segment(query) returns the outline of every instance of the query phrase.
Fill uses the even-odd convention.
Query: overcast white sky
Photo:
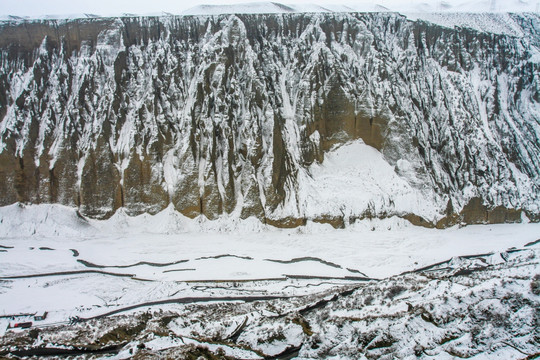
[[[63,15],[89,13],[105,16],[110,15],[119,15],[123,13],[146,14],[158,14],[162,12],[168,12],[174,14],[179,14],[188,9],[201,4],[235,4],[240,3],[263,2],[259,0],[87,0],[83,1],[77,0],[0,0],[0,15],[34,16],[47,15]],[[266,0],[279,2],[285,4],[300,4],[313,3],[321,5],[330,4],[349,5],[356,9],[363,9],[365,5],[374,6],[375,3],[396,11],[403,11],[407,8],[427,8],[437,11],[441,11],[453,9],[460,11],[482,11],[482,9],[504,11],[540,11],[540,0],[281,0]]]

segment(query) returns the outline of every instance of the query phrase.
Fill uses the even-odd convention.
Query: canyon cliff
[[[0,29],[0,206],[17,202],[56,203],[77,207],[83,216],[106,218],[122,207],[128,214],[156,213],[170,206],[189,217],[255,217],[271,225],[291,227],[314,221],[342,227],[358,219],[398,216],[418,225],[444,227],[459,223],[519,222],[525,217],[538,222],[540,213],[540,21],[538,14],[507,15],[521,36],[457,27],[451,28],[390,13],[307,14],[134,17],[65,20],[3,21]],[[345,163],[352,169],[347,179],[327,166]],[[358,153],[367,151],[370,155],[366,160]],[[391,170],[380,173],[382,164]]]

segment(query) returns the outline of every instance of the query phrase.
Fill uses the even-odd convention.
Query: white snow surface
[[[540,12],[540,0],[479,0],[473,1],[451,0],[444,1],[386,0],[375,1],[361,0],[353,3],[346,2],[338,3],[332,3],[322,2],[318,4],[312,3],[288,3],[266,2],[256,2],[220,5],[198,5],[181,13],[185,15],[208,15],[227,14],[272,13],[313,12],[389,12],[416,13],[489,13],[520,12]]]
[[[463,17],[456,14],[508,13],[531,12],[540,12],[540,0],[478,0],[472,1],[454,0],[436,1],[416,0],[386,0],[372,1],[364,0],[352,2],[346,0],[338,3],[329,3],[324,0],[320,3],[300,2],[295,3],[261,2],[246,2],[215,4],[202,4],[188,8],[181,6],[182,10],[172,13],[168,10],[156,11],[145,13],[134,13],[127,10],[121,13],[112,13],[104,9],[98,14],[94,13],[46,14],[35,16],[22,16],[6,14],[0,14],[0,21],[22,21],[39,19],[54,20],[89,18],[112,17],[159,16],[184,15],[209,15],[232,14],[305,13],[336,12],[397,12],[409,15],[413,18],[422,18],[429,21],[439,22],[443,21],[447,23],[452,18],[459,23],[463,23]],[[451,14],[449,18],[446,14]]]
[[[443,202],[433,193],[422,193],[419,189],[412,187],[405,177],[399,176],[395,170],[378,150],[358,140],[344,145],[337,148],[327,154],[323,163],[319,164],[315,163],[309,169],[312,181],[301,181],[300,184],[307,183],[311,185],[306,190],[306,215],[313,218],[330,213],[339,213],[338,208],[351,213],[343,215],[360,214],[369,212],[373,215],[382,213],[387,209],[395,210],[399,214],[408,214],[412,213],[420,215],[426,219],[433,220],[438,218],[437,207],[432,204]],[[398,166],[402,173],[407,166],[402,159]],[[329,207],[337,208],[329,211]]]
[[[154,216],[146,215],[130,217],[121,211],[106,221],[87,220],[78,216],[75,209],[58,205],[13,205],[0,208],[0,279],[3,285],[0,291],[0,315],[50,311],[49,322],[64,321],[71,316],[92,316],[126,306],[144,302],[191,296],[265,295],[303,295],[330,289],[334,287],[366,281],[361,278],[384,278],[464,255],[503,252],[512,247],[520,247],[539,238],[540,224],[477,225],[439,230],[414,227],[401,219],[367,220],[355,223],[343,230],[335,230],[331,226],[312,223],[297,229],[279,229],[264,225],[257,220],[233,222],[226,218],[210,221],[203,218],[189,219],[169,208]]]
[[[480,13],[474,10],[469,12],[402,12],[408,19],[415,21],[421,20],[450,28],[458,27],[471,29],[483,32],[520,37],[527,35],[518,23],[507,13]],[[516,12],[510,10],[507,12]]]

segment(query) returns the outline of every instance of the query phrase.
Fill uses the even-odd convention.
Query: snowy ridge
[[[406,17],[414,21],[421,20],[451,28],[458,27],[472,29],[483,32],[520,37],[529,36],[528,31],[523,28],[509,13],[500,13],[496,14],[492,13],[403,13]]]
[[[122,13],[111,13],[104,9],[97,9],[92,13],[70,14],[48,14],[35,16],[0,14],[0,21],[24,21],[40,19],[78,19],[108,17],[166,16],[175,15],[212,15],[235,14],[303,13],[338,12],[396,12],[410,14],[424,14],[428,16],[446,14],[451,14],[466,13],[482,14],[489,13],[511,13],[540,12],[540,0],[483,0],[465,1],[459,0],[433,1],[411,0],[406,1],[398,0],[382,0],[377,2],[364,0],[357,1],[353,3],[345,1],[341,3],[328,3],[324,0],[320,3],[306,3],[294,4],[274,2],[251,2],[226,5],[203,4],[187,9],[181,5],[163,9],[159,12],[135,13],[129,10]],[[445,15],[446,21],[450,20]]]
[[[259,2],[255,3],[250,3],[235,5],[199,5],[184,11],[181,15],[209,15],[232,14],[256,14],[279,13],[286,13],[297,12],[298,10],[294,7],[287,5],[271,2],[266,3],[264,2]],[[318,7],[315,12],[328,11],[323,9],[322,7]]]
[[[199,5],[182,12],[182,15],[203,15],[272,13],[341,12],[389,12],[421,14],[450,14],[474,14],[514,13],[533,12],[540,12],[540,0],[514,0],[502,1],[498,0],[452,1],[415,1],[385,0],[378,2],[361,0],[353,3],[345,3],[341,4],[329,3],[311,4],[307,3],[301,4],[292,4],[272,2],[264,2],[242,3],[231,5]]]

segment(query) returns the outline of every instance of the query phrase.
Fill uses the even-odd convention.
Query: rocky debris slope
[[[129,314],[46,328],[7,332],[2,338],[0,356],[43,354],[60,355],[68,351],[83,358],[92,358],[99,352],[116,353],[115,359],[164,358],[197,358],[203,356],[208,359],[273,359],[280,358],[321,359],[333,358],[384,359],[450,358],[533,359],[539,355],[539,314],[540,298],[539,249],[534,243],[522,248],[500,253],[460,257],[417,271],[359,285],[347,286],[312,295],[246,303],[240,302],[178,305]]]
[[[505,15],[522,36],[490,33],[461,27],[450,28],[389,13],[344,13],[340,14],[287,14],[120,18],[4,22],[0,23],[0,202],[0,206],[16,202],[57,203],[77,207],[82,215],[104,218],[123,207],[128,214],[157,213],[170,205],[190,218],[203,215],[212,220],[226,214],[239,219],[254,216],[267,223],[280,226],[298,226],[311,219],[341,227],[361,218],[399,216],[421,225],[442,227],[462,221],[466,223],[520,221],[523,215],[539,219],[540,151],[539,19],[537,14]],[[331,165],[349,161],[345,176],[336,176]]]

